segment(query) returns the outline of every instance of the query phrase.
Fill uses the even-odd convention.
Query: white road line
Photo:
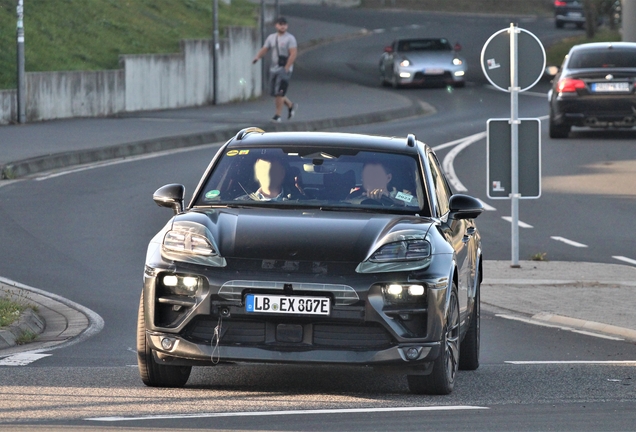
[[[32,353],[26,352],[28,353],[22,353],[10,356],[0,359],[0,366],[25,366],[29,364],[42,358],[50,356],[52,354],[40,354]]]
[[[495,316],[506,319],[525,323],[542,327],[555,328],[566,331],[569,331],[586,335],[598,338],[617,341],[624,341],[625,339],[613,336],[581,330],[571,327],[554,324],[540,321],[536,319],[512,315],[502,314],[496,314]]]
[[[522,228],[533,228],[533,226],[524,222],[520,221],[518,221],[518,226]],[[503,219],[511,223],[512,223],[512,217],[508,216],[502,216],[502,220]]]
[[[584,244],[558,236],[551,236],[550,238],[557,241],[562,242],[571,246],[577,247],[580,248],[587,248],[588,246]]]
[[[555,364],[580,364],[601,365],[632,366],[636,366],[636,361],[631,361],[626,361],[504,361],[508,364],[521,365],[532,365]]]
[[[486,132],[482,132],[466,138],[454,147],[445,157],[442,164],[443,169],[451,186],[458,192],[467,192],[468,190],[461,182],[455,172],[454,167],[454,159],[462,150],[475,142],[476,142],[486,137]]]
[[[432,147],[432,150],[436,152],[445,148],[454,146],[460,143],[464,142],[468,140],[472,140],[476,138],[481,139],[486,137],[487,132],[485,131],[484,131],[465,137],[449,142]]]
[[[141,420],[170,419],[197,418],[230,417],[263,416],[292,415],[308,415],[359,413],[394,412],[441,411],[470,410],[488,410],[488,407],[474,406],[427,406],[425,407],[404,407],[382,408],[374,407],[364,408],[342,409],[297,410],[281,411],[269,411],[235,412],[201,413],[184,414],[126,417],[121,416],[103,417],[86,418],[83,420],[94,421],[111,422]]]
[[[486,211],[496,211],[497,209],[491,206],[483,201],[479,199],[478,199],[481,203]]]
[[[632,259],[622,256],[613,256],[614,259],[618,260],[634,265],[636,265],[636,260]]]

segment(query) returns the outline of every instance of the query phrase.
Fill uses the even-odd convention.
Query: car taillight
[[[557,91],[560,93],[573,93],[577,91],[577,89],[581,89],[585,88],[585,82],[578,79],[574,79],[566,78],[559,81],[557,87]]]
[[[555,0],[554,5],[554,6],[559,7],[567,6],[567,3],[565,1],[559,0]]]

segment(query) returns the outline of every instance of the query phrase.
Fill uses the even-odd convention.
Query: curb
[[[139,141],[92,149],[64,152],[36,157],[8,163],[0,167],[0,179],[16,179],[41,172],[73,166],[140,155],[174,149],[192,147],[224,141],[233,137],[243,127],[235,126],[209,132]],[[411,106],[388,111],[354,115],[346,117],[300,122],[294,122],[283,124],[270,124],[252,125],[267,131],[281,131],[320,130],[333,128],[354,126],[363,124],[383,122],[398,119],[430,114],[436,111],[429,104],[412,101]]]
[[[9,297],[16,297],[15,291],[20,291],[19,296],[28,304],[37,307],[37,315],[30,308],[22,314],[19,321],[11,325],[8,329],[0,331],[0,357],[5,357],[19,352],[49,349],[78,342],[100,331],[103,326],[103,320],[99,315],[82,306],[54,294],[20,284],[0,277],[0,291],[7,292]],[[17,329],[27,329],[39,335],[35,340],[24,345],[17,345],[14,338],[9,337],[9,333],[13,333]]]
[[[5,328],[0,330],[0,353],[4,349],[18,345],[17,340],[23,335],[28,333],[39,336],[44,330],[46,324],[31,308],[27,308],[20,316],[19,320]]]

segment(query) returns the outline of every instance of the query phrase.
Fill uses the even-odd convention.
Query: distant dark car
[[[583,5],[583,0],[554,0],[554,8],[555,24],[557,28],[563,28],[566,23],[570,23],[574,24],[579,28],[583,28],[586,20]]]
[[[394,138],[354,134],[297,132],[266,133],[254,127],[242,131],[220,148],[204,174],[189,205],[184,208],[184,186],[169,184],[156,191],[153,198],[158,205],[173,208],[176,214],[151,241],[147,252],[138,318],[137,348],[139,371],[145,385],[174,387],[186,385],[192,366],[212,366],[220,362],[292,363],[372,366],[408,376],[408,385],[413,393],[447,394],[452,391],[458,369],[475,370],[479,365],[480,327],[480,285],[482,278],[481,238],[473,220],[483,211],[481,202],[472,197],[452,193],[434,152],[414,137]]]
[[[402,39],[396,40],[389,46],[385,47],[384,52],[381,56],[379,66],[382,85],[391,85],[395,88],[410,85],[449,85],[462,88],[465,84],[465,76],[467,69],[466,60],[457,54],[461,48],[459,44],[452,46],[446,38],[431,38],[429,39]]]
[[[593,43],[577,45],[571,48],[553,82],[553,86],[548,95],[550,107],[549,132],[551,138],[564,138],[568,136],[572,126],[631,128],[636,124],[636,43],[616,42],[612,43]]]

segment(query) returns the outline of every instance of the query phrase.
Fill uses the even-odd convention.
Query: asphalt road
[[[44,180],[19,181],[0,189],[0,214],[9,237],[0,239],[12,251],[3,255],[0,274],[31,286],[50,289],[99,313],[106,323],[102,332],[83,343],[59,350],[27,367],[0,368],[0,418],[20,430],[110,428],[260,430],[631,430],[636,422],[634,364],[594,364],[598,361],[630,361],[636,358],[636,345],[505,320],[486,310],[482,319],[482,365],[477,371],[460,373],[455,392],[446,398],[409,395],[404,377],[376,375],[372,370],[336,367],[225,365],[216,368],[196,369],[186,390],[146,389],[138,378],[134,350],[134,332],[146,243],[170,217],[170,211],[156,206],[150,198],[157,186],[180,181],[191,192],[215,150],[211,147],[154,158],[131,161]],[[619,194],[611,191],[630,181],[629,164],[636,160],[633,132],[604,135],[589,131],[577,132],[577,139],[551,141],[543,131],[545,189],[541,199],[521,203],[520,218],[534,227],[521,230],[521,256],[544,252],[553,260],[613,262],[612,255],[633,256],[634,182]],[[290,7],[285,14],[389,31],[318,48],[304,54],[298,62],[297,79],[345,80],[378,87],[376,64],[381,50],[395,35],[415,32],[409,25],[425,22],[424,33],[457,36],[470,60],[491,33],[510,24],[508,18],[405,14]],[[438,110],[435,115],[347,129],[348,131],[395,135],[411,132],[434,147],[484,131],[487,118],[509,116],[509,96],[483,86],[485,81],[473,70],[466,89],[404,89],[402,94],[428,102]],[[481,139],[468,147],[454,159],[454,167],[467,191],[495,208],[478,219],[488,259],[509,259],[509,223],[501,218],[509,214],[508,202],[487,200],[485,173],[485,142]],[[538,117],[547,115],[547,98],[527,93],[521,99],[521,116]],[[556,32],[551,21],[519,22],[544,40],[575,31]],[[569,246],[550,237],[560,236],[587,244],[587,248]],[[596,178],[601,186],[593,191],[585,186]],[[448,148],[438,152],[441,161],[448,156]],[[545,83],[532,90],[537,93],[546,92]],[[256,415],[263,411],[280,411],[277,415]],[[309,410],[303,414],[289,414],[288,410]],[[216,413],[245,413],[215,417]]]

